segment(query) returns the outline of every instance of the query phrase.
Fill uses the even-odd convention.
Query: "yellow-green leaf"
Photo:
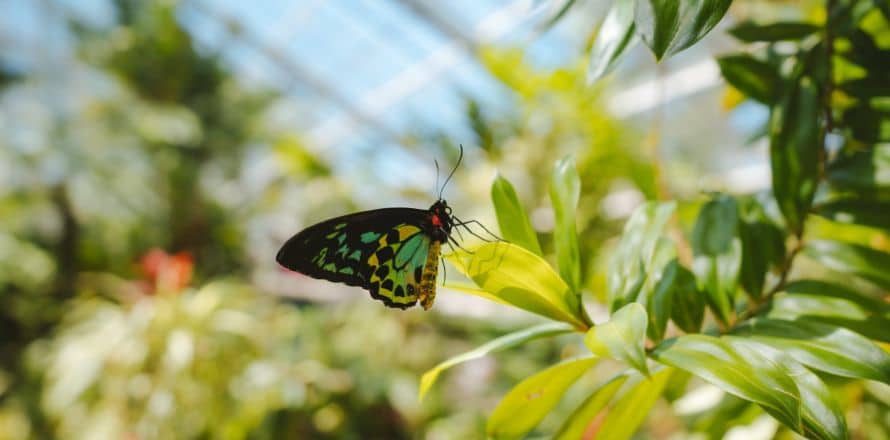
[[[607,381],[596,388],[592,393],[573,413],[564,423],[554,438],[560,440],[574,440],[582,438],[592,421],[597,417],[610,401],[629,377],[628,375],[622,374]]]
[[[486,434],[490,437],[496,439],[511,439],[520,438],[533,429],[550,411],[559,401],[567,390],[573,383],[598,362],[598,358],[582,358],[561,363],[540,372],[524,380],[514,387],[501,401],[489,417],[486,427]]]
[[[532,340],[572,332],[574,328],[564,323],[547,323],[505,335],[490,341],[474,349],[451,358],[437,365],[422,375],[419,388],[419,396],[422,400],[441,373],[445,370],[461,363],[480,358],[494,352],[503,350],[520,345]]]
[[[547,262],[540,257],[519,246],[503,242],[483,243],[470,252],[460,251],[445,256],[455,268],[475,282],[478,286],[504,303],[556,320],[568,323],[578,329],[585,330],[591,325],[580,309],[581,305],[569,287]]]
[[[639,303],[631,303],[614,312],[609,321],[598,325],[590,329],[585,336],[585,344],[595,355],[613,358],[625,362],[645,375],[649,375],[644,347],[647,323],[647,317],[645,309]]]

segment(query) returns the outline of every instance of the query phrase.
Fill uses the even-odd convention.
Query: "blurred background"
[[[314,222],[353,211],[391,206],[428,207],[436,198],[434,160],[450,169],[462,143],[467,155],[444,194],[457,215],[496,227],[488,189],[497,172],[513,181],[548,251],[553,220],[547,193],[550,164],[567,153],[576,156],[582,181],[579,221],[584,278],[591,303],[603,293],[607,252],[632,209],[644,200],[669,196],[694,200],[706,191],[754,192],[770,185],[766,146],[761,140],[768,111],[725,89],[713,56],[734,48],[722,29],[758,10],[759,16],[804,18],[810,2],[736,2],[727,19],[700,44],[658,66],[641,45],[606,82],[586,85],[586,52],[610,2],[578,1],[562,16],[562,1],[510,0],[318,0],[243,2],[220,0],[0,0],[0,361],[0,438],[423,438],[480,438],[487,413],[512,383],[583,348],[576,339],[555,338],[467,364],[447,374],[424,402],[417,401],[417,383],[422,372],[448,357],[538,320],[533,316],[443,288],[432,311],[388,309],[359,289],[314,280],[279,269],[273,257],[286,238]],[[667,415],[642,434],[662,438],[681,427]]]

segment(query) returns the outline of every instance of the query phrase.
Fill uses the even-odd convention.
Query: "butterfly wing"
[[[388,306],[403,309],[414,305],[417,301],[423,270],[432,241],[422,228],[428,217],[428,211],[411,208],[386,208],[352,214],[328,220],[305,229],[294,236],[283,245],[276,258],[282,266],[312,277],[362,287],[368,290],[374,298],[382,301]]]

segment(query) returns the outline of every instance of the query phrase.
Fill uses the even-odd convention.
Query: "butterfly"
[[[436,294],[436,281],[442,243],[461,245],[451,236],[452,228],[479,221],[462,222],[452,215],[452,209],[442,197],[442,191],[458,167],[463,156],[462,147],[457,163],[440,189],[438,200],[425,210],[405,207],[378,209],[350,214],[330,219],[306,228],[289,239],[278,252],[276,260],[283,267],[312,277],[361,287],[369,291],[372,297],[383,302],[386,306],[403,309],[413,306],[419,301],[425,311],[432,307]]]

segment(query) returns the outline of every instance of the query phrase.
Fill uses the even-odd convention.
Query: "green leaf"
[[[773,192],[780,209],[787,222],[788,226],[795,234],[799,234],[815,193],[819,173],[820,139],[820,107],[817,86],[810,78],[803,78],[773,110],[770,123],[770,151],[772,172]]]
[[[864,308],[860,305],[846,299],[815,295],[803,294],[778,295],[772,302],[764,318],[800,322],[811,322],[831,325],[848,329],[873,340],[890,343],[890,315],[883,306],[872,310],[879,310],[883,313],[872,313],[871,309]]]
[[[803,321],[788,321],[758,318],[749,321],[733,329],[732,335],[749,337],[753,340],[764,343],[791,355],[796,361],[813,368],[840,376],[875,380],[890,384],[890,355],[868,339],[849,330],[826,324]]]
[[[500,402],[489,417],[486,427],[486,434],[490,437],[496,439],[508,439],[521,438],[535,427],[561,399],[566,389],[598,362],[598,358],[583,358],[561,363],[538,373],[524,380],[514,387]]]
[[[705,294],[699,290],[694,276],[689,270],[682,266],[678,266],[674,285],[673,302],[671,309],[671,319],[679,328],[688,333],[695,333],[699,332],[704,318],[705,300]]]
[[[626,224],[620,241],[614,251],[607,276],[610,306],[613,311],[630,302],[634,301],[645,284],[647,272],[653,272],[652,262],[659,244],[659,240],[676,207],[676,202],[648,202],[637,208]]]
[[[539,244],[537,235],[532,227],[528,217],[519,200],[516,191],[509,181],[498,174],[492,185],[491,194],[501,234],[505,240],[520,246],[538,255],[543,255]]]
[[[498,337],[472,350],[453,357],[437,365],[422,375],[419,388],[419,397],[421,401],[442,372],[456,365],[483,357],[491,353],[515,347],[535,339],[549,337],[572,332],[573,328],[563,323],[547,323]]]
[[[700,289],[706,292],[708,300],[717,318],[724,323],[728,323],[732,312],[735,294],[737,289],[742,256],[741,243],[738,237],[738,206],[734,198],[723,195],[719,195],[702,206],[694,227],[692,241],[694,255],[693,270],[698,280]]]
[[[784,256],[784,236],[781,230],[771,223],[763,222],[744,222],[739,223],[739,231],[742,247],[742,261],[740,271],[740,283],[751,298],[759,299],[763,292],[766,275],[771,264],[778,264]]]
[[[775,66],[746,54],[736,54],[717,58],[721,73],[727,82],[747,96],[765,104],[773,104],[778,98],[782,80]]]
[[[838,223],[863,225],[888,230],[890,230],[890,201],[878,200],[872,200],[860,197],[846,197],[832,200],[818,205],[815,210],[815,213]]]
[[[755,197],[743,198],[740,209],[739,235],[742,247],[742,259],[740,271],[740,283],[751,298],[759,299],[764,289],[765,278],[770,266],[781,267],[785,257],[785,236],[783,232],[769,217],[766,212],[766,208]]]
[[[580,258],[576,225],[576,210],[580,195],[580,180],[574,160],[570,155],[556,162],[553,172],[550,193],[555,215],[555,221],[554,238],[560,274],[574,292],[580,292],[581,279],[580,268]]]
[[[890,112],[878,110],[865,105],[855,106],[844,111],[842,118],[843,122],[852,132],[853,138],[867,143],[886,142],[890,141]]]
[[[679,29],[680,21],[680,1],[674,0],[639,0],[635,12],[635,19],[636,27],[643,40],[655,55],[656,60],[660,60],[667,52]]]
[[[635,40],[635,31],[634,18],[635,0],[616,0],[612,5],[594,41],[590,56],[590,62],[587,73],[587,83],[593,83],[609,71],[628,48],[632,47]]]
[[[659,341],[663,338],[667,323],[671,315],[673,304],[673,298],[676,287],[677,275],[680,270],[680,264],[676,259],[672,259],[660,272],[651,296],[648,300],[646,304],[649,319],[648,332],[649,337],[654,341]]]
[[[583,438],[586,431],[593,421],[598,417],[602,417],[607,413],[602,413],[602,411],[629,377],[628,375],[618,375],[595,388],[591,395],[574,411],[564,423],[554,438],[558,440],[573,440]]]
[[[674,370],[670,368],[661,368],[648,378],[636,376],[635,382],[623,393],[609,410],[597,432],[596,438],[614,440],[625,440],[630,438],[649,414],[652,408],[662,393]]]
[[[774,42],[786,40],[794,40],[801,39],[814,33],[820,30],[820,26],[801,22],[775,22],[767,24],[758,24],[751,22],[744,22],[735,26],[728,31],[734,37],[742,41],[749,42]]]
[[[770,359],[775,363],[785,368],[789,375],[794,381],[801,396],[801,414],[803,429],[800,433],[808,438],[823,440],[847,439],[849,436],[844,416],[829,389],[820,378],[799,363],[791,356],[785,352],[760,342],[741,338],[730,337],[726,339],[734,346],[746,346]]]
[[[838,88],[847,94],[867,102],[873,98],[879,96],[890,96],[890,81],[885,77],[877,75],[867,75],[866,77],[854,79],[842,82],[837,85]]]
[[[644,346],[647,323],[647,318],[645,310],[640,304],[631,303],[612,314],[608,322],[600,324],[590,329],[585,336],[585,343],[593,354],[623,361],[645,375],[649,376]]]
[[[857,152],[849,156],[841,158],[833,162],[829,168],[829,179],[833,185],[843,189],[867,191],[890,189],[890,145],[878,145],[868,150]]]
[[[676,53],[692,45],[703,37],[723,18],[732,0],[638,0],[635,14],[635,21],[637,29],[644,41],[651,49],[657,60],[661,60],[664,56]]]
[[[650,356],[657,361],[689,372],[731,394],[756,403],[768,411],[781,422],[798,432],[801,432],[800,396],[795,383],[783,368],[753,350],[733,346],[720,338],[698,334],[687,335],[664,341],[657,346]]]
[[[864,313],[886,314],[890,313],[890,304],[876,297],[836,284],[824,281],[816,280],[805,280],[797,280],[786,285],[785,292],[791,295],[816,295],[834,298],[842,299],[860,306]]]
[[[556,320],[568,323],[578,329],[586,331],[591,324],[581,310],[576,295],[545,260],[521,247],[505,242],[483,243],[469,252],[460,251],[444,256],[449,262],[463,274],[474,281],[479,287],[504,302],[525,310]]]
[[[806,255],[834,270],[855,275],[872,282],[885,289],[890,289],[890,254],[859,245],[827,240],[814,240],[807,243],[804,249]]]

